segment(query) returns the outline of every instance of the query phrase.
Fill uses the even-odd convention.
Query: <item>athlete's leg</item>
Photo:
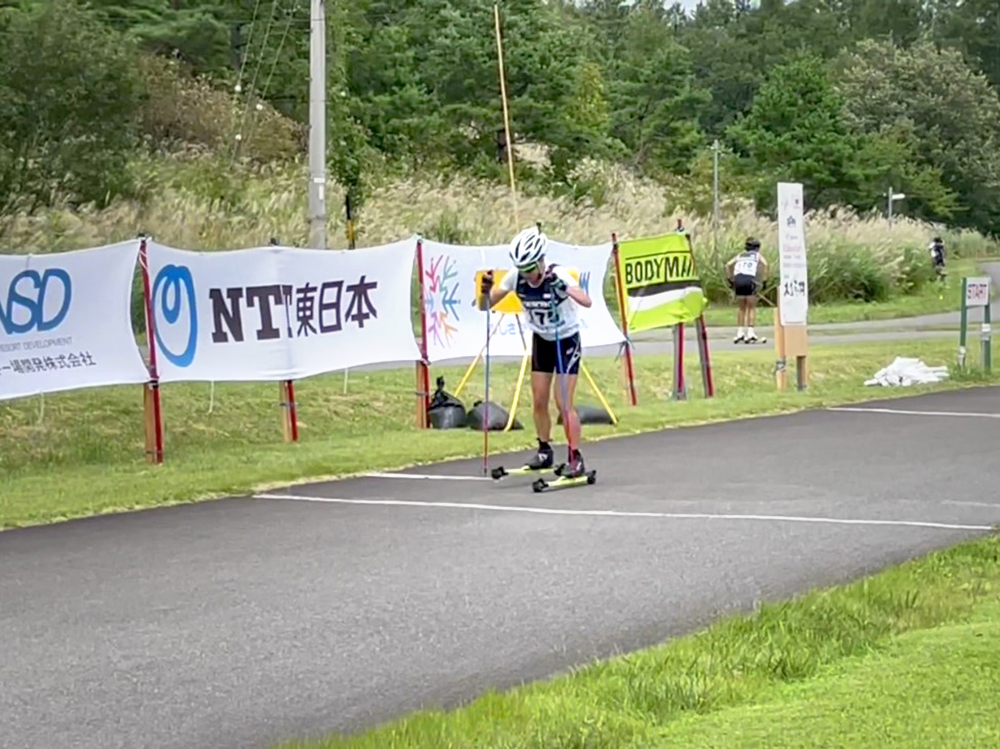
[[[531,376],[533,399],[533,414],[536,431],[539,441],[546,444],[550,442],[551,436],[551,420],[549,408],[549,397],[552,386],[553,374],[533,371]]]
[[[744,339],[745,335],[746,313],[746,298],[741,295],[736,297],[738,310],[737,318],[738,324],[737,332],[733,342],[738,342]]]
[[[755,283],[752,293],[746,297],[747,315],[747,340],[754,343],[757,339],[754,329],[756,306],[757,306],[756,287]]]
[[[556,402],[560,412],[564,417],[567,427],[569,446],[575,451],[579,450],[581,433],[581,427],[578,415],[575,410],[574,403],[578,374],[566,374],[564,380],[567,402],[563,405],[562,398],[562,387],[557,387],[555,391]]]
[[[556,390],[556,398],[565,422],[569,448],[570,458],[565,475],[569,477],[582,476],[586,470],[580,449],[581,437],[581,424],[575,409],[575,394],[582,353],[581,336],[578,333],[560,343],[560,360],[557,364],[562,375],[556,374],[563,379]]]
[[[551,444],[551,419],[549,411],[549,397],[552,385],[552,379],[554,348],[552,343],[533,335],[532,340],[532,370],[531,375],[533,415],[539,447],[537,455],[529,464],[532,468],[543,469],[551,467],[554,459]]]

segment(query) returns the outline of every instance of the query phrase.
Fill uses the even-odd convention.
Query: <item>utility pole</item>
[[[713,156],[713,250],[717,248],[717,236],[720,220],[719,181],[719,140],[715,139],[712,146]]]
[[[309,247],[321,250],[327,248],[326,233],[326,62],[326,25],[325,0],[311,0],[309,126]]]
[[[903,193],[894,193],[891,185],[887,194],[888,201],[887,202],[887,217],[889,226],[891,227],[893,222],[893,205],[895,201],[902,200],[907,196]]]

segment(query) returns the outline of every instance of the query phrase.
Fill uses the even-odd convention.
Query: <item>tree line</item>
[[[733,184],[762,210],[773,209],[773,184],[778,179],[803,181],[810,207],[843,206],[866,212],[884,207],[889,188],[906,194],[907,214],[1000,234],[1000,4],[996,0],[706,0],[694,12],[657,0],[500,0],[507,85],[516,154],[528,143],[544,151],[544,160],[515,159],[519,179],[546,189],[576,195],[575,168],[588,159],[617,162],[646,177],[669,183],[703,177],[716,143]],[[186,81],[206,81],[232,96],[242,136],[247,118],[239,110],[258,100],[281,119],[302,126],[308,119],[309,0],[0,0],[0,208],[19,209],[43,204],[57,193],[81,202],[102,202],[135,189],[129,154],[192,138],[219,117],[181,119],[179,99]],[[505,173],[492,0],[327,0],[329,168],[359,204],[364,200],[369,174],[387,170],[446,172],[458,169],[501,180]],[[181,89],[152,85],[157,82],[155,61],[170,60]],[[299,127],[293,147],[263,152],[263,160],[294,156],[305,147]]]

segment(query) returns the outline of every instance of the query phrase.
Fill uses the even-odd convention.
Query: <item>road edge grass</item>
[[[791,598],[759,604],[752,611],[729,615],[700,630],[623,656],[597,661],[556,676],[504,691],[490,690],[463,706],[449,710],[422,710],[355,735],[333,734],[317,739],[292,739],[273,745],[274,749],[411,749],[417,747],[481,748],[546,747],[670,747],[669,727],[730,708],[753,706],[781,685],[806,684],[832,668],[888,652],[903,634],[969,622],[979,608],[1000,602],[1000,536],[995,530],[987,536],[928,554],[850,582],[810,590]]]

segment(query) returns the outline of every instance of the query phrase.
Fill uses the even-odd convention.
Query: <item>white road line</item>
[[[389,506],[408,506],[417,507],[490,510],[494,511],[547,515],[679,519],[733,520],[839,524],[845,525],[904,526],[956,530],[993,530],[993,526],[953,524],[918,521],[785,516],[687,513],[641,512],[609,510],[582,510],[444,502],[429,502],[409,500],[367,499],[353,499],[305,496],[288,494],[258,494],[254,498],[342,504]]]
[[[833,411],[889,414],[927,416],[964,417],[1000,419],[1000,414],[994,413],[968,412],[927,411],[881,408],[850,407],[829,407],[825,410]]]
[[[402,473],[384,472],[373,472],[366,474],[366,477],[432,480],[474,481],[491,481],[491,477],[475,476],[449,475],[423,474]]]

